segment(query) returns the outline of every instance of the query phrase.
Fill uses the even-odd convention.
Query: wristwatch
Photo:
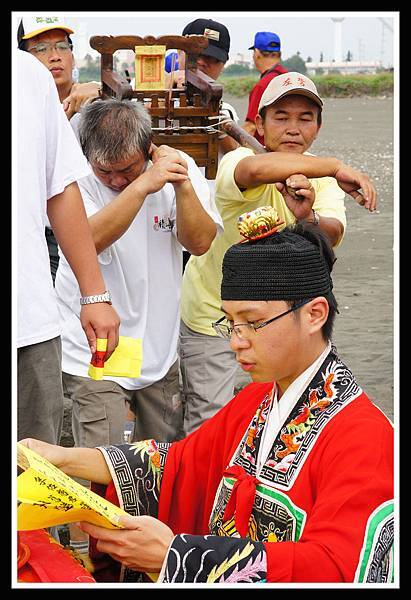
[[[315,225],[319,225],[320,219],[320,218],[317,212],[313,209],[312,208],[313,218],[313,222]]]
[[[111,305],[112,304],[110,291],[106,290],[103,294],[99,294],[81,297],[80,298],[80,304],[83,305],[98,303],[107,303]]]

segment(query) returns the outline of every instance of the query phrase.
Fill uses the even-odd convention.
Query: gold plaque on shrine
[[[135,90],[163,90],[165,87],[165,59],[166,45],[154,45],[152,46],[135,46]]]

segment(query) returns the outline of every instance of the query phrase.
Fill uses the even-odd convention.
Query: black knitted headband
[[[228,249],[223,260],[223,275],[221,287],[221,300],[295,300],[313,298],[319,296],[327,296],[332,293],[333,286],[328,266],[320,251],[319,247],[304,237],[288,229],[286,229],[263,239],[236,244]]]

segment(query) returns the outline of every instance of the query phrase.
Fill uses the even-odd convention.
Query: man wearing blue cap
[[[281,41],[277,34],[270,32],[258,32],[255,34],[254,45],[248,49],[253,51],[253,58],[256,69],[261,73],[259,82],[253,88],[250,93],[248,110],[243,128],[257,139],[260,143],[264,144],[264,138],[256,131],[255,118],[258,113],[258,108],[262,94],[271,80],[277,76],[287,72],[280,62],[281,58]]]

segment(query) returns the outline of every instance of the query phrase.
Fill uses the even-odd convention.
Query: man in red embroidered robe
[[[117,561],[120,581],[138,581],[142,571],[159,573],[159,583],[393,582],[393,432],[391,423],[363,392],[348,367],[342,362],[330,340],[337,303],[332,291],[331,271],[335,256],[327,239],[317,226],[301,223],[282,231],[232,246],[224,256],[221,293],[223,317],[214,325],[217,332],[230,338],[239,363],[254,380],[212,418],[184,440],[170,444],[147,440],[128,445],[95,449],[61,448],[30,440],[24,442],[68,473],[103,484],[106,496],[130,513],[120,521],[124,529],[108,530],[84,522],[81,527],[96,540],[96,555]]]

